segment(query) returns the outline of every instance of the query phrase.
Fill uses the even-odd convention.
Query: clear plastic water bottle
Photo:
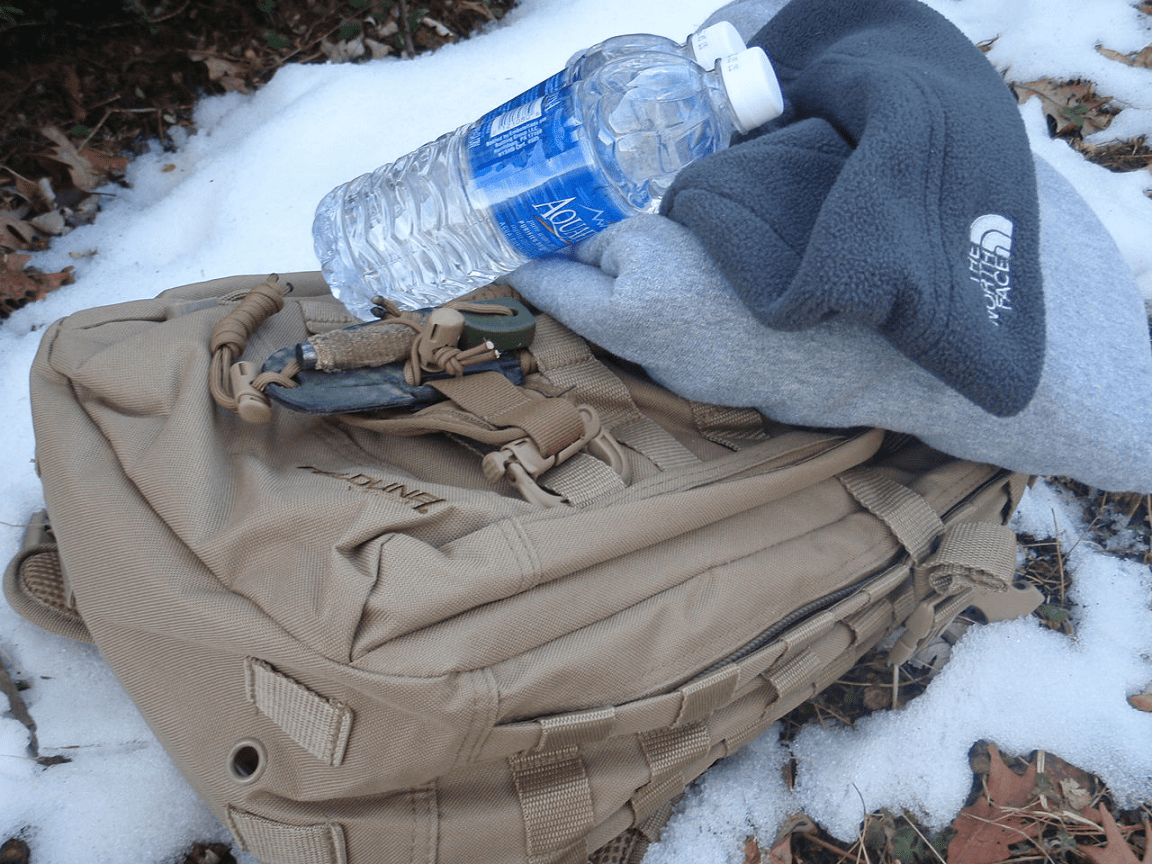
[[[643,51],[660,51],[682,54],[691,58],[705,69],[713,69],[717,61],[746,49],[746,45],[734,25],[727,21],[721,21],[691,35],[681,44],[671,39],[653,34],[631,34],[612,37],[577,53],[571,57],[565,67],[571,79],[590,75],[607,63],[626,55]]]
[[[734,131],[747,132],[780,114],[783,106],[779,86],[764,51],[753,47],[726,58],[709,72],[679,51],[629,51],[574,79],[564,70],[477,120],[395,161],[332,190],[318,205],[313,228],[315,249],[328,285],[354,315],[368,321],[379,295],[408,310],[437,305],[503,276],[530,260],[567,247],[632,214],[653,212],[677,173],[690,162],[727,147]]]

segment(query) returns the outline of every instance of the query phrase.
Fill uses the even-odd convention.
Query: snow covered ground
[[[226,275],[316,268],[309,235],[314,204],[333,186],[393,159],[515,95],[558,69],[575,50],[617,33],[652,32],[683,38],[718,7],[716,0],[521,0],[521,5],[489,33],[411,61],[389,59],[362,65],[286,67],[258,93],[207,98],[197,110],[197,130],[174,151],[138,157],[129,169],[130,189],[110,188],[98,223],[72,232],[33,262],[46,272],[74,264],[78,281],[15,314],[0,327],[0,402],[6,414],[0,444],[10,454],[0,502],[0,559],[6,562],[18,547],[24,521],[43,501],[34,469],[26,374],[44,325],[79,308],[154,295],[167,287]],[[1025,498],[1016,527],[1035,536],[1058,538],[1070,555],[1076,638],[1061,636],[1028,619],[975,628],[958,644],[951,662],[923,695],[900,712],[877,712],[850,730],[809,728],[786,748],[772,730],[741,754],[716,768],[693,790],[648,859],[651,864],[725,864],[742,860],[742,840],[750,832],[767,842],[784,816],[800,808],[839,838],[854,840],[864,813],[883,807],[916,811],[932,828],[947,825],[962,805],[970,783],[967,750],[982,737],[1013,753],[1042,748],[1102,777],[1123,801],[1152,800],[1152,715],[1131,709],[1125,698],[1152,685],[1152,572],[1091,544],[1076,504],[1043,482]],[[35,864],[162,864],[195,842],[228,837],[175,770],[95,650],[39,632],[0,602],[0,647],[5,665],[31,686],[22,694],[36,723],[41,755],[66,755],[68,762],[45,768],[28,758],[26,727],[0,710],[0,840],[19,834],[31,845]],[[1123,64],[1096,51],[1098,45],[1126,55],[1152,43],[1152,19],[1125,0],[1018,2],[995,0],[930,0],[976,43],[996,38],[987,56],[1013,80],[1087,78],[1123,109],[1101,138],[1152,136],[1152,71]],[[1038,99],[1021,107],[1035,148],[1073,183],[1108,227],[1147,298],[1152,299],[1152,180],[1147,171],[1119,176],[1089,163],[1064,143],[1048,139]],[[779,767],[792,756],[799,766],[795,789],[785,789]]]

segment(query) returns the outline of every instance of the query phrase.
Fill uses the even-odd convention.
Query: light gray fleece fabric
[[[873,328],[835,317],[798,333],[773,330],[756,322],[690,230],[661,216],[638,216],[614,225],[575,248],[573,258],[553,257],[528,263],[506,279],[533,303],[591,341],[645,368],[654,379],[686,398],[734,406],[752,406],[782,422],[823,427],[874,426],[915,435],[929,445],[954,455],[1037,475],[1064,475],[1108,491],[1152,492],[1152,350],[1144,301],[1114,242],[1073,187],[1050,165],[1036,158],[1047,337],[1042,377],[1031,403],[1015,417],[997,417],[981,409],[898,351]]]

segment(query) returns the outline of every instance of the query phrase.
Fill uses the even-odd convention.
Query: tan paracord
[[[293,359],[279,372],[259,372],[257,364],[247,361],[237,362],[255,331],[270,317],[284,307],[284,297],[277,274],[271,274],[243,297],[236,308],[217,323],[210,336],[212,359],[209,377],[210,392],[216,403],[250,423],[261,424],[271,419],[271,403],[264,391],[270,383],[290,388],[300,385],[295,379],[301,370],[300,364]],[[459,300],[431,313],[419,324],[390,303],[385,304],[385,322],[404,325],[411,329],[411,338],[389,341],[388,357],[379,356],[382,346],[367,333],[338,331],[344,339],[332,340],[323,368],[338,369],[392,362],[409,355],[404,371],[407,382],[413,386],[421,384],[421,372],[446,371],[457,377],[463,375],[464,367],[493,360],[500,355],[488,342],[466,350],[456,347],[461,327],[437,327],[439,315],[449,318],[460,318],[460,312],[472,311],[501,315],[513,314],[504,307]],[[439,339],[441,329],[446,335]],[[357,360],[356,354],[366,354]]]
[[[298,386],[294,378],[299,370],[292,362],[279,373],[257,373],[256,363],[238,361],[253,333],[270,317],[284,307],[284,298],[277,274],[270,274],[266,279],[249,290],[233,310],[216,324],[210,336],[212,358],[209,376],[209,389],[215,402],[250,423],[259,424],[267,422],[271,417],[270,399],[261,391],[269,383],[277,383],[290,387]]]

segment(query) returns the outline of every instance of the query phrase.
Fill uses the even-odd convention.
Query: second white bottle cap
[[[753,47],[728,56],[718,64],[724,85],[742,132],[749,132],[780,115],[784,107],[784,100],[777,77],[763,48]]]
[[[696,62],[704,68],[710,70],[714,68],[717,61],[745,49],[746,45],[734,25],[727,21],[722,21],[701,30],[689,37],[688,42]]]

